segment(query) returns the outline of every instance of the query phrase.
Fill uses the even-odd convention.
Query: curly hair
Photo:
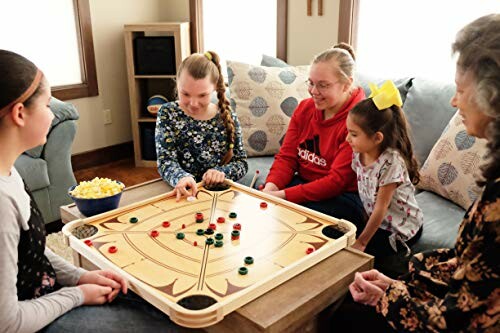
[[[493,119],[487,126],[486,131],[486,136],[488,140],[487,146],[489,151],[489,161],[481,169],[484,180],[479,180],[478,184],[482,186],[487,182],[497,180],[500,176],[500,63],[500,14],[491,14],[480,18],[470,23],[458,32],[455,41],[452,45],[452,50],[453,54],[459,53],[457,64],[457,70],[471,73],[475,88],[474,101],[478,107],[478,112],[482,112]]]

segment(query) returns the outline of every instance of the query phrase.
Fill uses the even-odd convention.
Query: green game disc
[[[176,238],[179,239],[184,239],[185,236],[184,233],[179,232],[178,234],[177,232]]]
[[[223,238],[223,234],[219,233],[218,232],[215,236],[215,239],[218,240],[222,240]]]
[[[242,275],[246,275],[248,273],[248,269],[245,267],[240,267],[238,271],[239,274]]]
[[[138,222],[138,218],[136,217],[131,217],[129,220],[130,223],[137,223]]]
[[[249,264],[249,265],[254,263],[254,261],[253,257],[247,256],[244,260],[245,264]]]
[[[211,238],[207,238],[206,240],[206,244],[209,245],[210,245],[214,244],[214,240]]]

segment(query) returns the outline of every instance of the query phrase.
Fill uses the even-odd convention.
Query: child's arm
[[[175,140],[175,136],[169,125],[167,117],[168,110],[169,110],[167,106],[162,106],[158,113],[155,135],[157,157],[158,171],[162,178],[173,187],[183,178],[188,177],[196,178],[191,174],[186,171],[180,166],[177,156],[177,144]]]
[[[386,214],[388,209],[391,202],[392,197],[398,185],[397,183],[391,183],[384,186],[379,187],[375,204],[374,209],[364,229],[356,241],[353,247],[359,250],[364,251],[367,245],[381,224]]]

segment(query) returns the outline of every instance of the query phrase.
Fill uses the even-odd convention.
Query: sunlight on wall
[[[0,4],[0,29],[2,33],[0,39],[0,48],[19,53],[33,62],[43,71],[52,86],[82,83],[79,50],[75,18],[75,12],[72,0],[18,0],[16,1],[5,1]]]
[[[360,0],[359,20],[357,50],[358,60],[358,71],[379,76],[395,77],[408,76],[418,76],[441,81],[454,81],[455,62],[451,56],[451,46],[457,32],[468,23],[486,14],[500,12],[500,0],[422,0],[418,1],[400,0]]]
[[[221,65],[223,65],[223,73],[226,73],[225,64],[225,60],[234,60],[251,64],[260,64],[263,53],[273,56],[277,55],[276,54],[277,16],[277,6],[276,1],[264,0],[203,0],[203,16],[204,44],[205,50],[212,50],[218,53],[221,57]]]

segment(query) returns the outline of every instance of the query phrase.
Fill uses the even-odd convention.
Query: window
[[[345,18],[343,30],[351,33],[350,43],[354,42],[357,53],[357,67],[360,72],[384,77],[418,76],[440,81],[453,81],[456,63],[451,59],[451,46],[457,32],[468,23],[481,16],[500,11],[500,3],[496,0],[422,0],[418,1],[400,0],[353,0],[341,2],[350,2],[352,22],[346,27]],[[342,38],[346,41],[345,32]],[[342,29],[339,26],[339,36]]]
[[[286,0],[255,0],[251,1],[243,0],[190,0],[192,43],[192,50],[195,52],[207,50],[214,50],[223,58],[220,64],[225,65],[225,59],[236,60],[253,64],[259,64],[263,53],[286,60]]]
[[[44,71],[52,86],[52,94],[56,97],[63,100],[98,95],[90,17],[89,0],[49,0],[45,1],[29,0],[19,0],[17,1],[10,1],[0,5],[0,28],[3,32],[0,41],[0,47],[9,50],[16,52],[28,58]]]

